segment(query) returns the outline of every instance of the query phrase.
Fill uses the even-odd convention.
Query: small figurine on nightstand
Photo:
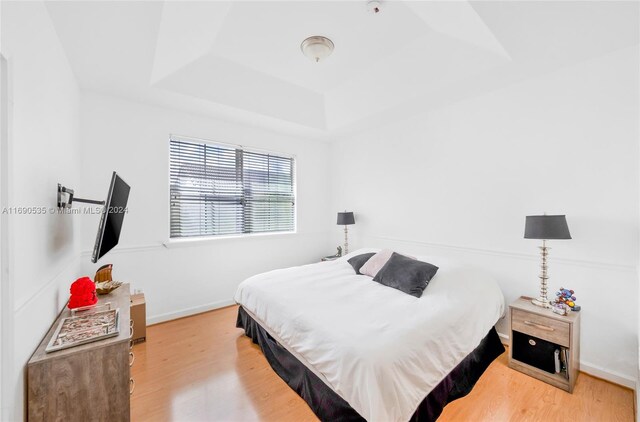
[[[337,259],[341,257],[342,255],[342,247],[340,246],[337,247],[337,252],[335,255],[327,256],[321,259],[321,261],[332,261]]]
[[[562,315],[565,315],[568,310],[576,311],[580,311],[581,307],[575,304],[576,298],[574,295],[574,290],[566,289],[562,288],[556,293],[556,297],[555,302],[553,305],[553,311]],[[561,307],[565,309],[565,313],[559,312]]]

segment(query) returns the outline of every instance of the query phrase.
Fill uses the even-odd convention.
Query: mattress
[[[347,261],[348,257],[374,250],[358,250],[338,260],[272,271],[249,278],[240,284],[234,298],[250,315],[289,351],[364,418],[371,421],[405,421],[410,418],[424,398],[468,355],[474,350],[504,312],[504,299],[496,282],[488,275],[442,257],[417,257],[441,267],[420,299],[374,282],[370,277],[356,274]]]

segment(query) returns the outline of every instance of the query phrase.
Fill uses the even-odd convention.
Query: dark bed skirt
[[[365,420],[351,406],[294,356],[282,346],[241,307],[239,307],[236,326],[244,329],[246,335],[259,345],[268,362],[277,374],[299,395],[304,399],[321,421],[361,421]],[[477,348],[447,375],[421,403],[410,420],[415,422],[420,421],[436,421],[446,404],[467,395],[492,361],[504,352],[504,348],[495,329],[493,327]]]

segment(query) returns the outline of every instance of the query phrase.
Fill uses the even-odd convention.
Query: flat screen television
[[[112,177],[106,201],[102,212],[95,244],[92,256],[92,262],[95,263],[103,256],[118,244],[124,218],[127,211],[127,204],[130,190],[130,186],[114,171]]]

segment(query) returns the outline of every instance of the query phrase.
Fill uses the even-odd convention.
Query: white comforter
[[[407,421],[421,402],[442,379],[476,347],[504,312],[504,298],[496,282],[489,276],[438,257],[417,257],[440,267],[420,299],[374,282],[369,276],[357,275],[347,261],[351,257],[374,249],[356,251],[338,260],[272,271],[251,277],[239,285],[235,298],[263,327],[366,419],[370,421]]]

